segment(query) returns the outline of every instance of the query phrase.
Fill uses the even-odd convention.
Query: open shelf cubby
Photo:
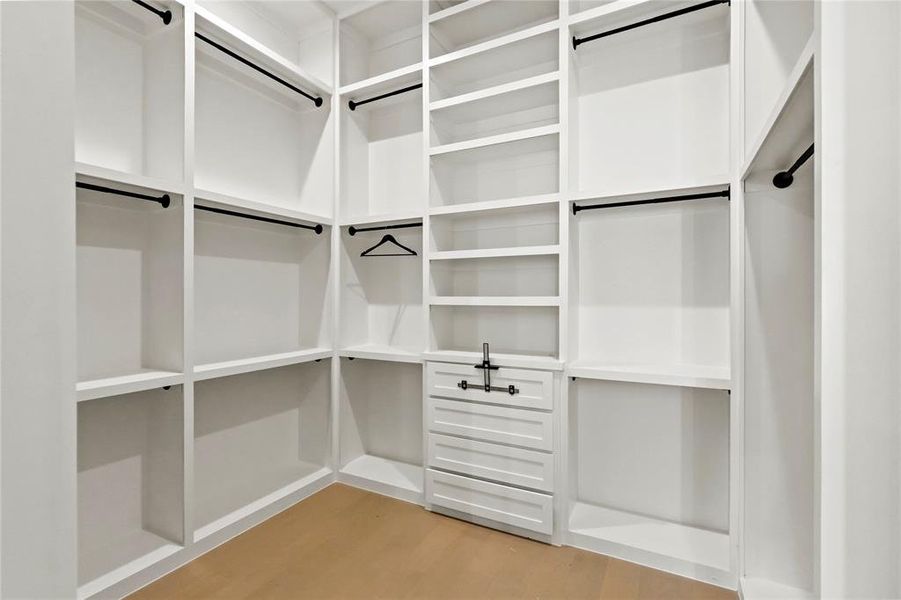
[[[425,183],[423,173],[423,149],[422,90],[413,90],[350,109],[348,103],[353,100],[365,100],[421,82],[421,71],[416,71],[377,86],[372,86],[343,95],[340,104],[341,120],[341,138],[340,149],[341,173],[339,211],[343,221],[390,215],[421,215],[424,210]]]
[[[548,246],[556,246],[559,242],[559,210],[557,204],[544,204],[535,206],[456,214],[434,215],[431,221],[430,242],[432,253],[440,256],[446,253],[469,258],[485,255],[493,256],[531,251],[544,252],[549,251]]]
[[[83,383],[128,376],[150,377],[174,375],[183,371],[182,331],[183,325],[183,254],[184,210],[181,196],[169,194],[171,204],[165,209],[160,203],[81,188],[76,190],[76,241],[78,382]],[[125,191],[161,197],[161,192],[115,182],[79,177],[79,182]]]
[[[579,211],[570,229],[571,255],[574,350],[570,369],[597,369],[599,378],[607,376],[628,381],[643,381],[691,386],[692,380],[702,387],[729,388],[730,356],[730,205],[725,197],[678,202]]]
[[[161,2],[162,7],[172,12],[172,21],[167,26],[158,16],[131,2],[89,1],[75,4],[75,53],[76,75],[75,122],[75,161],[127,173],[174,181],[183,181],[184,99],[184,27],[183,10],[178,2]]]
[[[485,94],[464,96],[456,100],[432,102],[430,117],[431,122],[430,143],[432,147],[529,129],[559,123],[559,73],[552,72],[489,90]]]
[[[544,126],[510,135],[510,140],[502,136],[492,137],[487,145],[449,149],[447,145],[432,149],[430,176],[430,205],[434,207],[492,201],[520,197],[552,194],[559,191],[559,136],[552,126]]]
[[[329,441],[330,365],[328,361],[309,363],[202,381],[195,384],[194,449],[195,540],[204,538],[252,513],[255,507],[286,497],[307,483],[328,474]]]
[[[340,87],[390,73],[421,62],[422,52],[422,3],[403,0],[387,0],[370,6],[341,19],[339,28],[340,48]]]
[[[195,210],[194,300],[195,304],[195,363],[200,366],[257,357],[312,350],[330,347],[329,287],[330,257],[329,234],[316,235],[314,231]]]
[[[401,358],[419,355],[424,349],[422,291],[422,227],[390,230],[398,242],[418,252],[419,256],[361,256],[361,252],[378,243],[386,231],[360,232],[351,237],[345,228],[342,232],[341,281],[340,296],[341,300],[340,347],[346,349],[366,350],[397,354]],[[390,245],[385,247],[389,251],[398,250]]]
[[[78,403],[77,415],[78,557],[78,580],[81,595],[89,595],[145,568],[180,549],[183,543],[184,493],[183,395],[180,385],[167,390],[157,389]]]
[[[553,306],[431,306],[431,352],[480,352],[483,343],[488,342],[492,353],[527,356],[553,359],[559,357],[559,309]]]
[[[729,513],[729,395],[722,391],[579,379],[571,384],[569,419],[570,471],[572,487],[568,529],[570,544],[646,564],[660,565],[660,559],[666,560],[667,570],[714,582],[724,582],[730,570]]]
[[[492,0],[488,2],[474,2],[464,3],[430,16],[429,35],[429,55],[433,58],[526,29],[532,26],[554,20],[558,17],[559,4],[558,0],[535,0],[524,2],[517,0]]]
[[[341,367],[340,414],[341,429],[340,448],[341,475],[348,480],[373,490],[411,501],[419,501],[423,490],[422,385],[423,369],[421,365],[369,360],[353,360],[343,359]]]
[[[722,4],[585,43],[570,51],[573,78],[570,99],[569,189],[600,194],[635,193],[655,189],[691,187],[715,179],[729,178],[729,6]],[[582,37],[639,21],[649,16],[670,11],[686,3],[635,2],[632,10],[617,11],[570,26],[572,36]]]
[[[543,254],[541,255],[440,260],[432,260],[430,267],[431,283],[431,295],[448,298],[471,297],[557,297],[559,293],[559,254]]]
[[[256,0],[252,2],[241,1],[197,0],[196,5],[199,13],[206,20],[216,19],[224,26],[245,37],[267,51],[279,56],[322,84],[331,86],[334,68],[333,37],[333,15],[325,5],[317,2],[286,2],[278,0]]]
[[[430,71],[431,82],[429,102],[443,100],[488,89],[559,70],[558,31],[551,23],[534,27],[526,31],[496,39],[463,51],[451,53],[432,60]]]
[[[198,16],[198,29],[202,35],[281,78],[315,98],[322,98],[321,106],[299,93],[265,76],[199,38],[195,40],[196,69],[195,112],[195,186],[199,189],[273,206],[324,216],[331,214],[334,172],[334,124],[326,91],[297,71],[296,66],[280,61],[222,30],[217,25]]]

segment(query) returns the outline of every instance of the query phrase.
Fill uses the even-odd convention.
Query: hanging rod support
[[[802,154],[788,170],[777,173],[773,179],[773,185],[778,188],[783,189],[789,187],[793,182],[793,175],[803,164],[813,156],[814,152],[814,144],[811,144],[807,150]]]
[[[711,0],[693,5],[674,11],[643,20],[638,22],[595,34],[580,38],[573,36],[572,41],[573,49],[576,50],[581,44],[603,38],[651,24],[687,14],[721,4],[730,4],[730,0]]]
[[[419,83],[407,87],[389,92],[364,100],[359,101],[349,100],[348,105],[350,110],[353,111],[359,106],[386,98],[422,88],[423,83]]]
[[[610,203],[579,206],[574,203],[572,209],[574,215],[581,211],[586,210],[611,208],[675,202],[714,198],[730,198],[730,190],[727,188],[721,191],[665,197]]]
[[[74,185],[79,188],[104,193],[112,194],[159,203],[164,208],[170,207],[170,197],[167,193],[159,197],[135,192],[126,191],[78,181]]]
[[[196,31],[195,36],[205,42],[249,67],[290,89],[313,101],[316,106],[319,107],[324,103],[322,97],[316,97],[304,91],[282,78],[264,69],[215,41]]]
[[[322,233],[323,229],[323,225],[319,224],[314,226],[288,221],[281,220],[260,216],[242,213],[224,209],[199,205],[195,205],[195,209],[236,217],[292,227],[306,229],[313,231],[318,235]]]
[[[132,0],[133,2],[146,9],[154,13],[159,16],[165,25],[171,24],[172,16],[172,12],[169,10],[161,10],[141,0]]]
[[[409,228],[422,227],[422,223],[410,223],[406,224],[402,224],[382,226],[359,228],[351,225],[348,229],[348,233],[352,236],[359,232],[363,232],[387,230]]]

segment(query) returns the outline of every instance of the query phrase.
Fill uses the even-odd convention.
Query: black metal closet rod
[[[172,12],[169,10],[161,10],[141,0],[132,0],[133,2],[146,9],[154,13],[160,17],[165,25],[167,25],[171,22],[172,18]]]
[[[297,87],[280,77],[266,70],[220,44],[198,32],[195,32],[195,36],[219,50],[260,73],[313,101],[316,106],[320,107],[324,101],[321,97],[315,97]]]
[[[422,223],[411,223],[407,224],[403,224],[380,226],[360,228],[351,225],[348,229],[348,233],[352,236],[359,232],[363,232],[387,230],[409,228],[422,227]]]
[[[665,197],[640,200],[601,204],[583,206],[579,206],[574,203],[572,210],[574,215],[583,210],[601,209],[652,204],[675,202],[723,197],[730,198],[730,189],[721,190],[721,191]]]
[[[150,201],[158,203],[164,208],[168,208],[170,204],[170,197],[167,193],[158,197],[140,193],[127,191],[83,182],[76,182],[75,185],[78,188],[105,193],[113,194],[133,198]]]
[[[779,172],[774,176],[773,181],[774,186],[781,189],[789,187],[793,182],[793,174],[808,160],[814,155],[814,144],[811,144],[807,150],[802,154],[788,170]]]
[[[709,1],[690,6],[631,24],[607,31],[580,38],[573,36],[572,41],[574,51],[581,44],[613,35],[672,18],[680,16],[721,4],[730,4],[730,0],[709,0]]]
[[[319,224],[312,226],[304,224],[248,214],[238,212],[224,209],[199,205],[195,205],[195,209],[231,216],[269,223],[310,230],[314,231],[317,235],[321,234],[323,230],[323,226]]]
[[[419,83],[404,88],[389,92],[364,100],[359,101],[349,100],[348,105],[351,111],[355,110],[356,107],[372,102],[411,91],[422,88],[423,83]]]

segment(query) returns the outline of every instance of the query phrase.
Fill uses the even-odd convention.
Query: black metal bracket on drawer
[[[482,389],[487,392],[493,391],[506,392],[512,396],[520,392],[521,391],[512,384],[506,387],[489,385],[487,388],[482,384],[478,384],[474,387]],[[469,389],[471,384],[466,380],[461,380],[457,385],[458,388],[465,390]]]

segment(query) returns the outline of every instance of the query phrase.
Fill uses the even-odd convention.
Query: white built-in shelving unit
[[[124,595],[336,480],[547,542],[577,546],[723,586],[741,589],[746,598],[815,594],[817,496],[814,447],[815,179],[809,163],[788,189],[775,189],[771,181],[813,142],[815,29],[809,1],[720,3],[665,19],[656,18],[702,4],[694,0],[446,0],[345,3],[201,0],[153,4],[172,13],[167,22],[134,2],[78,1],[76,8],[76,114],[78,383],[79,595]],[[487,397],[478,364],[490,344],[493,392]],[[621,29],[615,34],[580,43],[572,39]]]

